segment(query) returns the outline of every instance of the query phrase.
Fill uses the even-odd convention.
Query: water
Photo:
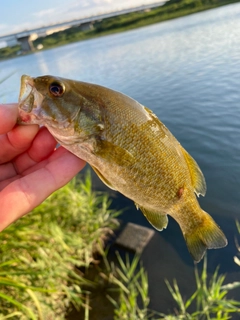
[[[217,265],[221,264],[221,272],[228,272],[228,280],[239,280],[239,268],[233,263],[233,257],[237,252],[234,239],[237,234],[235,220],[240,218],[239,206],[240,200],[240,92],[239,88],[240,76],[240,4],[235,4],[127,32],[72,44],[26,56],[0,62],[0,79],[11,72],[15,72],[7,81],[0,85],[0,97],[2,102],[11,102],[17,100],[19,88],[19,79],[22,74],[38,75],[51,74],[101,84],[125,93],[152,109],[198,162],[206,178],[208,189],[206,197],[200,199],[201,206],[214,217],[228,236],[229,246],[220,250],[212,250],[208,252],[209,272],[213,271]],[[193,281],[193,263],[188,253],[177,224],[171,219],[167,230],[157,234],[148,250],[144,253],[145,265],[148,271],[152,298],[151,306],[159,309],[161,305],[171,306],[170,299],[164,288],[163,279],[176,277],[184,293],[189,294],[190,285]],[[140,212],[135,210],[131,202],[120,196],[115,201],[116,206],[125,205],[130,207],[122,217],[124,221],[132,221],[150,227]]]

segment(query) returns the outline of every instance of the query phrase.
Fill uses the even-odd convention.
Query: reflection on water
[[[20,75],[24,73],[32,75],[52,74],[105,85],[129,95],[153,110],[168,127],[199,164],[206,178],[208,189],[206,197],[199,200],[205,211],[209,212],[222,227],[229,240],[229,246],[223,249],[209,251],[208,255],[211,272],[221,262],[221,271],[230,273],[229,277],[236,277],[233,273],[239,270],[232,260],[236,250],[233,237],[236,233],[235,220],[240,218],[239,206],[240,196],[240,114],[239,110],[240,92],[239,88],[240,52],[240,4],[235,4],[127,32],[81,42],[42,52],[6,61],[0,63],[0,77],[14,71],[16,72],[11,78],[0,86],[0,96],[3,102],[17,101]],[[145,254],[145,262],[148,268],[151,290],[154,291],[152,301],[159,299],[158,294],[162,289],[155,284],[162,283],[163,276],[178,277],[187,293],[189,281],[185,282],[193,265],[177,224],[171,219],[167,230],[156,235],[157,239]],[[114,202],[116,206],[125,205],[130,207],[123,216],[123,220],[136,222],[150,227],[144,218],[127,199],[120,196]]]

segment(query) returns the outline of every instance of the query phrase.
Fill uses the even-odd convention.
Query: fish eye
[[[49,92],[55,97],[61,97],[63,94],[65,90],[65,89],[64,85],[57,82],[54,82],[50,84],[49,88]]]

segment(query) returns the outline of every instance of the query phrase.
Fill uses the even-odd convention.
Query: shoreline
[[[175,0],[171,0],[163,5],[146,12],[134,12],[122,15],[112,18],[107,18],[95,23],[93,29],[89,30],[83,31],[77,27],[72,27],[63,31],[57,32],[51,35],[44,37],[40,37],[33,42],[34,51],[19,53],[20,46],[8,47],[0,49],[0,61],[23,56],[34,53],[39,52],[58,47],[72,43],[104,36],[127,31],[170,20],[201,12],[236,3],[238,3],[240,0],[232,0],[228,1],[224,0],[216,3],[214,0],[210,3],[206,0],[199,0],[200,5],[196,5],[196,0],[191,0],[185,3],[185,0],[179,1]],[[37,48],[38,45],[42,45],[44,49],[38,50]],[[208,2],[205,4],[201,2]]]

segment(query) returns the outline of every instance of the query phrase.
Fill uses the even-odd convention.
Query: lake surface
[[[229,244],[225,249],[208,251],[209,272],[213,272],[217,265],[221,265],[220,272],[228,272],[228,281],[239,279],[240,269],[232,260],[237,251],[234,240],[237,235],[235,220],[240,220],[240,70],[240,4],[234,4],[185,17],[118,34],[80,42],[18,58],[0,62],[0,79],[9,74],[15,72],[7,81],[0,85],[0,102],[17,102],[21,74],[39,75],[51,74],[100,84],[127,94],[154,111],[188,151],[197,161],[205,176],[208,189],[205,197],[200,198],[201,207],[213,216],[228,237]],[[150,307],[163,311],[169,309],[172,303],[164,284],[164,279],[176,277],[184,294],[193,293],[189,283],[194,284],[193,263],[187,251],[182,235],[176,223],[171,218],[167,230],[157,233],[143,256],[149,276],[151,300]],[[151,227],[140,212],[136,210],[130,201],[118,195],[113,202],[117,207],[128,206],[128,210],[121,217],[124,222],[129,221]]]

